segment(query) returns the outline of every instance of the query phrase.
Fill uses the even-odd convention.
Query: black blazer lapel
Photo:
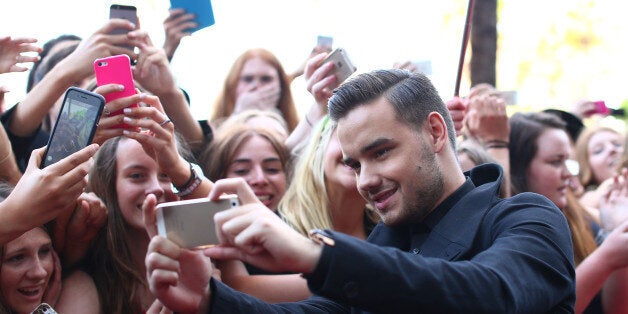
[[[502,175],[501,168],[498,168],[493,165],[483,165],[472,169],[469,175],[476,188],[463,197],[441,220],[430,234],[428,238],[421,248],[421,255],[423,256],[439,258],[451,261],[456,260],[459,256],[463,256],[472,248],[472,244],[481,223],[484,217],[493,204],[498,198],[499,187],[501,183]]]

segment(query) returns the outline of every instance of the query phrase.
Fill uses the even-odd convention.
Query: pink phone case
[[[595,113],[606,115],[610,114],[610,110],[606,105],[604,101],[596,101],[594,102],[595,106]]]
[[[122,54],[99,59],[95,60],[93,65],[97,83],[98,86],[110,84],[120,84],[124,86],[124,91],[114,92],[104,95],[106,102],[108,103],[113,100],[124,97],[130,96],[136,94],[135,86],[131,69],[130,58],[126,55]],[[115,128],[129,128],[130,126],[123,124],[112,126]],[[109,114],[112,116],[122,114],[122,109]],[[136,103],[128,107],[138,107],[137,103]]]

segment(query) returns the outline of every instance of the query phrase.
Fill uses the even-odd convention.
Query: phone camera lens
[[[98,66],[102,66],[102,62],[98,62]]]

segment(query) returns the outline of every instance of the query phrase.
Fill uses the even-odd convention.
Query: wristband
[[[202,170],[197,164],[190,163],[190,169],[191,173],[190,177],[187,181],[183,186],[178,187],[173,184],[171,184],[173,192],[180,197],[183,197],[189,195],[194,192],[202,182],[202,180],[204,177]]]

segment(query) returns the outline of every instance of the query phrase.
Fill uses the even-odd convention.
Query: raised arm
[[[139,82],[142,87],[147,89],[151,93],[159,97],[165,112],[172,121],[177,131],[186,140],[193,150],[199,149],[202,145],[204,141],[203,133],[201,128],[192,114],[188,103],[182,90],[177,86],[166,55],[163,49],[155,47],[147,33],[142,31],[134,31],[128,35],[138,39],[142,43],[139,45],[140,55],[137,63],[134,67],[134,79]]]
[[[17,136],[26,137],[35,132],[42,121],[51,110],[57,101],[63,94],[67,88],[93,75],[93,68],[92,64],[95,59],[116,54],[127,54],[136,57],[132,51],[116,45],[128,44],[135,47],[135,42],[124,35],[109,35],[108,33],[115,28],[133,28],[132,23],[119,19],[109,20],[109,22],[87,39],[82,41],[73,53],[61,61],[37,84],[33,88],[22,102],[17,105],[9,126],[10,132]]]
[[[1,124],[0,126],[0,179],[7,181],[13,185],[17,184],[18,181],[22,175],[17,165],[12,148],[11,144],[4,128]]]
[[[327,115],[327,102],[332,93],[333,89],[339,85],[335,75],[329,75],[334,65],[330,62],[321,66],[321,64],[327,53],[322,53],[316,55],[307,61],[305,69],[305,77],[307,81],[307,89],[314,98],[314,102],[296,127],[286,140],[286,145],[290,151],[294,151],[299,143],[305,142],[314,126],[317,123]]]
[[[193,20],[195,15],[186,13],[184,9],[180,8],[169,10],[169,16],[164,20],[163,24],[165,35],[165,40],[163,45],[163,49],[167,57],[168,61],[172,60],[182,38],[190,35],[190,33],[185,31],[198,25]]]

